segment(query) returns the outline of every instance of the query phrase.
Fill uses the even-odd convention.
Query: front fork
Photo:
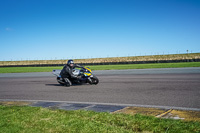
[[[91,75],[88,79],[88,83],[91,84],[93,84],[91,77],[93,77],[93,75]]]

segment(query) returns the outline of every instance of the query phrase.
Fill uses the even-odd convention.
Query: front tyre
[[[95,76],[93,74],[93,77],[90,77],[92,81],[92,85],[93,84],[97,85],[99,83],[99,79]]]

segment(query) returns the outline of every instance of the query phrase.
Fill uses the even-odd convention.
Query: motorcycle
[[[99,79],[95,76],[92,73],[91,69],[88,67],[83,67],[80,69],[73,69],[72,73],[76,76],[80,76],[81,78],[74,80],[71,81],[73,85],[74,84],[79,84],[88,83],[92,85],[95,84],[93,85],[97,85],[99,83]],[[56,76],[58,77],[56,78],[58,83],[62,85],[65,85],[65,81],[64,80],[61,76],[60,74],[61,70],[53,70],[52,73]]]

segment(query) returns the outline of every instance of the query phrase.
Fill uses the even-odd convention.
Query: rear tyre
[[[57,77],[57,82],[60,84],[64,86],[65,84],[65,82],[61,79],[63,78]]]

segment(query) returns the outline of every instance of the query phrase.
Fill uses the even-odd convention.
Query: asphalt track
[[[0,74],[0,100],[4,100],[45,101],[56,101],[72,103],[83,104],[98,104],[111,105],[130,106],[153,107],[158,107],[163,108],[165,107],[177,109],[181,109],[200,110],[200,66],[195,68],[178,68],[156,69],[113,70],[98,71],[94,71],[94,74],[99,78],[100,82],[98,85],[76,85],[69,87],[65,87],[61,86],[56,82],[55,77],[50,73],[28,73]]]

